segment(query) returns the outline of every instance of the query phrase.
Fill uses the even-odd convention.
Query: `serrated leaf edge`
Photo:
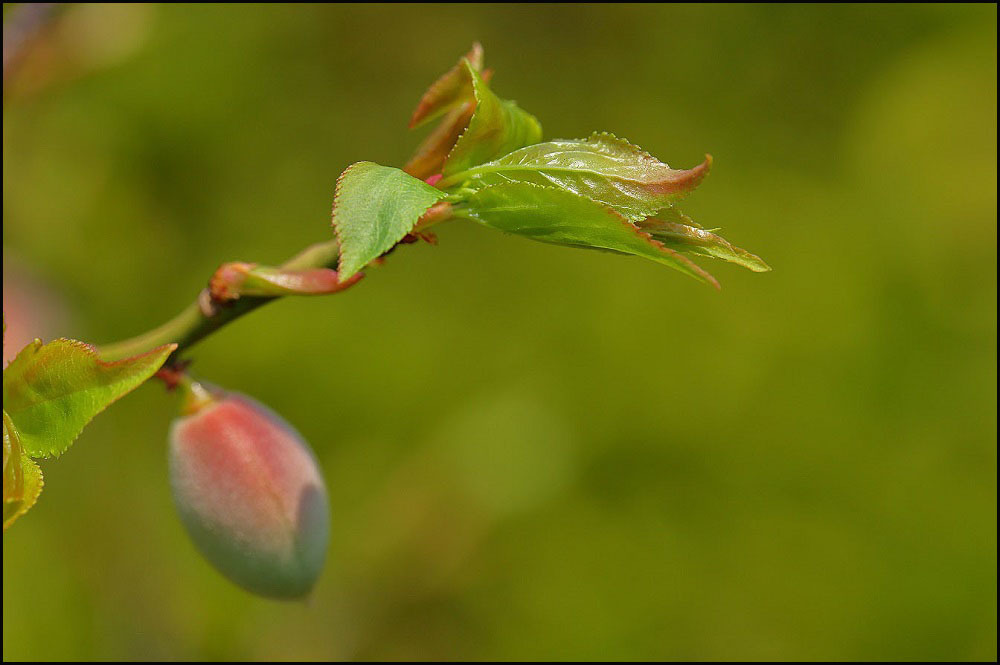
[[[104,361],[100,357],[95,346],[81,341],[68,338],[58,338],[43,344],[42,339],[36,338],[32,342],[25,346],[8,365],[15,363],[20,356],[31,348],[37,349],[50,344],[65,342],[72,346],[80,349],[89,356],[99,365],[105,367],[113,367],[127,364],[139,359],[169,350],[164,356],[164,362],[177,347],[176,343],[165,344],[140,354],[116,361]],[[148,377],[128,391],[116,396],[93,414],[90,419],[70,440],[62,451],[58,452],[51,451],[41,454],[33,454],[25,449],[26,456],[33,459],[57,459],[68,450],[93,418],[102,413],[110,406],[150,378]],[[71,391],[65,394],[70,395],[84,391],[80,389]],[[7,413],[16,426],[15,418]],[[160,367],[156,367],[153,371],[154,374]]]
[[[609,132],[592,132],[586,139],[552,139],[541,144],[534,144],[516,149],[492,160],[469,168],[462,172],[449,176],[448,180],[456,179],[460,176],[466,176],[463,180],[467,186],[473,187],[476,179],[487,173],[495,173],[509,170],[566,171],[583,174],[589,173],[621,182],[627,182],[650,190],[651,194],[677,195],[678,198],[684,198],[696,189],[710,172],[713,161],[711,154],[706,154],[703,162],[689,169],[674,169],[638,146]],[[609,139],[620,144],[638,159],[658,168],[666,168],[673,174],[669,179],[653,180],[626,177],[617,175],[606,176],[589,168],[578,168],[545,166],[531,167],[521,164],[497,164],[515,153],[540,145],[558,143],[586,144],[600,148],[604,139]],[[677,201],[671,201],[656,207],[647,208],[652,212],[630,214],[622,213],[632,221],[640,221],[653,215],[657,212],[672,207]],[[601,155],[616,157],[610,151],[600,150]]]
[[[338,177],[335,187],[334,198],[331,211],[331,224],[339,246],[339,253],[337,270],[339,283],[345,285],[352,281],[359,272],[369,264],[364,264],[349,274],[345,274],[342,268],[344,261],[344,250],[345,246],[337,220],[337,210],[342,188],[342,183],[348,172],[358,166],[365,164],[372,164],[376,166],[383,166],[374,162],[366,161],[359,161],[348,166]],[[439,197],[423,211],[417,217],[410,228],[412,230],[423,215],[447,195],[441,191]],[[420,182],[421,180],[395,167],[382,167],[396,170]],[[407,234],[403,233],[394,245]],[[434,189],[432,185],[426,185]]]
[[[638,227],[625,216],[605,204],[590,198],[561,188],[550,186],[544,186],[526,182],[518,182],[513,184],[558,192],[586,201],[604,210],[620,222],[647,243],[659,251],[683,264],[695,273],[692,277],[699,278],[713,287],[717,290],[721,290],[721,285],[711,274],[689,258],[678,252],[669,248]],[[480,188],[478,192],[507,187],[513,183],[503,183]]]
[[[485,85],[489,86],[474,69],[471,63],[464,57],[462,61],[473,80],[473,92],[476,103],[471,117],[462,133],[460,134],[443,162],[442,169],[446,171],[449,162],[457,149],[461,144],[463,140],[470,130],[481,105],[480,91],[476,83],[477,77]],[[506,100],[498,98],[501,104],[508,103],[518,108],[537,124],[540,130],[541,126],[536,117],[532,114],[525,111],[513,100]]]
[[[337,209],[342,187],[342,183],[347,174],[353,169],[363,164],[372,163],[367,161],[360,161],[351,164],[343,170],[337,178],[331,212],[331,225],[338,243],[339,248],[338,257],[338,275],[343,275],[340,269],[344,262],[344,244],[340,228],[337,222]],[[339,281],[343,277],[338,277]]]
[[[482,45],[478,42],[474,42],[469,52],[459,59],[458,63],[453,66],[432,83],[422,96],[412,114],[408,125],[409,129],[414,129],[433,119],[434,115],[430,110],[435,93],[443,86],[448,78],[454,74],[458,74],[463,66],[463,61],[468,60],[473,67],[478,71],[482,69],[484,52]]]
[[[667,227],[679,227],[686,230],[682,235],[692,236],[706,243],[706,245],[698,245],[692,244],[692,253],[702,256],[735,264],[755,272],[767,272],[772,270],[769,264],[760,257],[734,244],[710,230],[703,229],[689,217],[676,208],[670,210],[686,223],[672,222],[660,219],[654,216],[648,218],[660,223]],[[737,261],[711,253],[711,245],[720,245],[744,260]],[[652,229],[648,233],[656,233]],[[697,248],[704,251],[695,251]]]

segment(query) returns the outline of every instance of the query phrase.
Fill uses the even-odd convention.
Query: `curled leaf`
[[[209,291],[213,299],[219,302],[228,302],[243,296],[325,295],[335,293],[352,285],[361,279],[362,275],[358,274],[349,279],[341,281],[336,270],[324,268],[297,270],[263,266],[254,263],[230,262],[219,267],[209,281]]]
[[[564,189],[521,182],[496,185],[465,193],[461,202],[454,205],[453,214],[469,218],[496,229],[546,243],[605,250],[643,257],[674,268],[698,280],[718,287],[717,281],[708,273],[682,254],[664,245],[609,206]]]
[[[467,127],[475,107],[475,101],[470,99],[449,111],[438,125],[419,145],[414,154],[404,167],[405,172],[419,179],[425,179],[442,171],[446,158],[455,145],[458,139]]]
[[[540,141],[542,134],[541,125],[535,117],[519,108],[515,102],[501,99],[492,92],[484,79],[468,60],[463,60],[466,72],[471,79],[476,105],[472,116],[465,131],[458,139],[446,160],[442,171],[445,178],[506,154],[517,149]]]
[[[483,48],[477,41],[463,58],[429,87],[422,97],[411,117],[408,125],[411,129],[422,125],[440,116],[473,97],[472,82],[466,73],[464,61],[468,62],[475,71],[480,72],[483,67]]]
[[[151,377],[162,365],[175,348],[175,344],[164,345],[141,355],[113,362],[102,361],[92,346],[71,339],[58,339],[46,344],[37,339],[19,353],[3,372],[3,407],[18,432],[20,443],[27,454],[33,457],[46,457],[60,454],[68,448],[90,420],[112,403]]]

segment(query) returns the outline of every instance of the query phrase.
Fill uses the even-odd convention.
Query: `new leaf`
[[[402,170],[422,180],[441,172],[448,155],[468,126],[476,106],[476,101],[472,78],[466,70],[466,59],[475,71],[480,72],[483,82],[488,83],[492,74],[492,70],[483,70],[483,51],[481,45],[475,43],[469,53],[433,84],[422,97],[410,120],[411,130],[443,115],[440,122],[421,143]]]
[[[710,157],[697,167],[687,170],[676,170],[627,141],[606,133],[596,133],[585,139],[549,141],[521,148],[490,162],[473,167],[442,181],[441,188],[464,180],[467,187],[476,188],[512,182],[522,182],[555,187],[581,195],[609,206],[633,221],[641,220],[671,205],[695,189],[708,172],[711,164]]]
[[[443,169],[445,178],[529,145],[539,142],[542,136],[541,125],[535,117],[519,108],[515,102],[498,98],[468,60],[463,60],[466,72],[471,77],[476,105],[466,130],[458,139],[448,156]]]
[[[26,454],[36,458],[59,455],[69,447],[89,421],[112,403],[132,390],[149,378],[159,369],[177,345],[169,344],[135,357],[113,362],[102,361],[91,346],[75,340],[59,339],[47,344],[37,340],[25,347],[3,371],[3,407],[18,432],[20,443]]]
[[[755,272],[765,272],[771,270],[770,266],[759,257],[743,249],[736,247],[720,236],[701,228],[685,215],[676,209],[671,208],[660,212],[660,218],[653,217],[637,222],[638,226],[664,245],[684,253],[716,258],[740,265]]]
[[[473,96],[472,82],[465,70],[466,59],[476,72],[482,71],[483,63],[483,48],[478,42],[473,44],[471,50],[454,66],[433,83],[423,95],[412,115],[409,124],[410,129],[418,127],[440,116],[469,99]]]
[[[715,279],[685,256],[667,247],[633,224],[625,217],[608,206],[567,190],[528,183],[508,183],[488,187],[465,194],[461,202],[455,205],[453,212],[499,230],[544,242],[562,245],[607,250],[644,257],[672,267],[699,280],[719,287]]]
[[[402,169],[407,173],[417,178],[424,179],[441,172],[448,155],[461,135],[465,131],[474,112],[475,106],[475,99],[470,99],[449,110],[442,120],[419,145],[411,158]]]
[[[395,168],[382,166],[371,162],[359,162],[347,167],[338,180],[333,207],[333,225],[340,244],[340,256],[338,271],[341,281],[347,280],[366,265],[386,252],[411,231],[418,220],[433,204],[445,197],[445,193]]]

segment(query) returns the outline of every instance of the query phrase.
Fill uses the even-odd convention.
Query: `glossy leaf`
[[[610,207],[566,190],[529,183],[507,183],[465,193],[461,202],[454,205],[453,214],[469,218],[496,229],[547,243],[606,250],[644,257],[672,267],[699,280],[719,287],[715,279],[685,256],[663,245]]]
[[[333,225],[340,243],[340,258],[338,269],[341,280],[347,280],[370,262],[390,249],[412,230],[418,219],[434,204],[447,194],[396,168],[382,166],[371,162],[359,162],[347,167],[338,180],[333,207]]]
[[[44,457],[61,454],[69,447],[89,421],[112,403],[132,390],[149,378],[161,367],[176,345],[165,345],[141,355],[114,362],[102,361],[91,346],[75,340],[59,339],[46,344],[36,339],[14,358],[3,372],[3,407],[17,429],[23,449],[31,457]]]
[[[524,182],[546,186],[554,186],[605,204],[633,221],[643,219],[672,204],[692,191],[708,173],[711,162],[710,156],[700,165],[688,170],[673,169],[627,141],[606,133],[596,133],[586,139],[558,140],[526,146],[492,161],[469,169],[444,180],[439,186],[445,187],[464,180],[467,187],[476,188],[512,182]]]
[[[3,411],[3,527],[4,531],[17,519],[31,508],[37,500],[43,486],[43,480],[40,468],[24,451],[20,443],[18,433],[7,413]]]
[[[453,67],[430,86],[421,99],[411,117],[408,125],[411,129],[425,124],[473,98],[472,82],[465,69],[466,60],[475,71],[480,72],[483,67],[483,48],[478,42],[473,44],[471,50]]]
[[[466,131],[462,134],[449,154],[443,168],[443,173],[446,178],[452,175],[497,158],[525,146],[540,142],[542,134],[541,125],[535,117],[519,108],[515,102],[498,98],[468,60],[464,60],[465,68],[472,81],[476,105]]]
[[[662,212],[659,218],[648,218],[637,223],[639,227],[666,246],[684,253],[716,258],[740,265],[756,272],[764,272],[772,270],[761,258],[743,249],[736,247],[720,236],[701,228],[689,218],[678,210],[671,208]]]

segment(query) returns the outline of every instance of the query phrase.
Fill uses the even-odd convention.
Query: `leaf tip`
[[[483,48],[479,42],[474,42],[469,52],[460,59],[459,63],[455,65],[433,83],[424,94],[412,114],[408,124],[408,129],[413,129],[425,123],[438,115],[456,100],[456,96],[460,94],[464,72],[463,63],[468,63],[469,68],[477,72],[483,69]]]
[[[711,170],[713,162],[713,158],[711,154],[706,153],[705,158],[702,163],[688,170],[682,172],[686,176],[683,180],[684,187],[689,191],[695,189],[708,174]]]

